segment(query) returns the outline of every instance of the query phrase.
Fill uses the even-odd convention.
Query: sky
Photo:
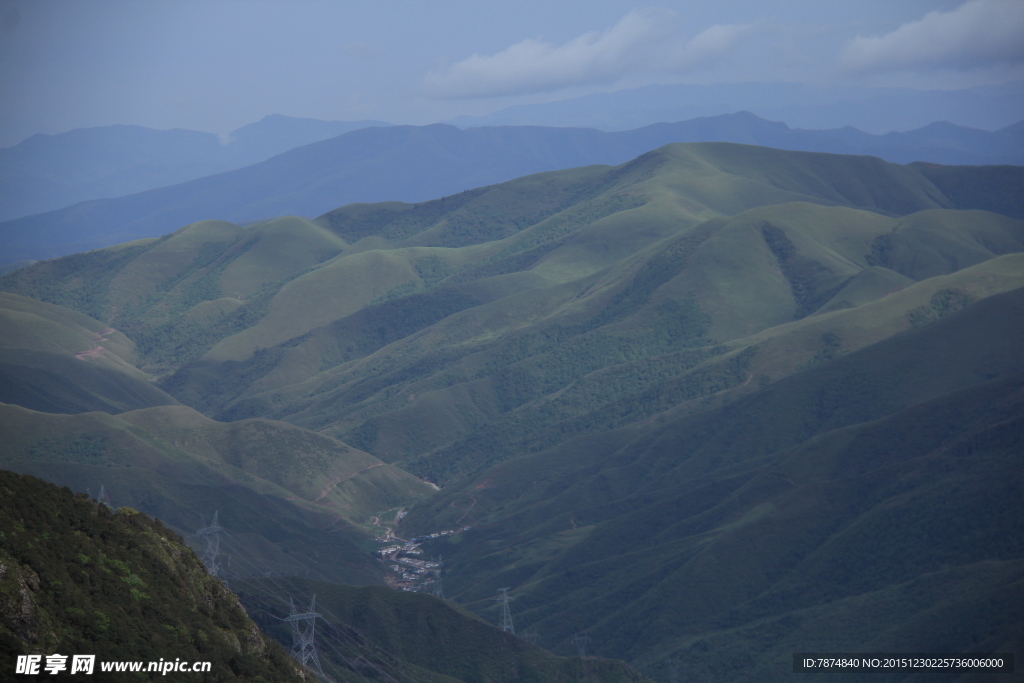
[[[462,115],[485,114],[511,105],[536,103],[657,83],[795,82],[822,85],[864,85],[951,89],[1024,80],[1024,0],[726,0],[641,4],[620,0],[519,0],[513,3],[445,0],[380,0],[372,3],[343,0],[0,0],[0,138],[7,142],[35,133],[114,124],[134,124],[162,129],[180,127],[223,134],[272,113],[331,120],[383,120],[395,123],[426,124]]]

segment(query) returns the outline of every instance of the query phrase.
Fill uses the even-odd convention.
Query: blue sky
[[[158,128],[182,127],[223,133],[272,113],[327,119],[377,119],[421,125],[463,114],[482,114],[515,104],[535,103],[653,83],[777,82],[954,88],[1024,79],[1024,0],[856,0],[847,2],[804,0],[634,3],[616,0],[522,0],[517,3],[385,0],[374,3],[321,0],[0,0],[0,124],[9,136],[127,122]]]

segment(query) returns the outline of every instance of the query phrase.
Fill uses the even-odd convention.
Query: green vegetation
[[[841,338],[833,332],[826,332],[821,335],[821,344],[820,348],[813,358],[800,366],[801,369],[806,369],[833,359],[838,356],[841,346]]]
[[[104,319],[110,307],[109,286],[119,270],[150,248],[152,241],[146,240],[138,243],[87,252],[33,264],[30,270],[22,269],[3,276],[2,290],[16,292],[28,297],[66,307],[97,319]]]
[[[48,412],[77,413],[91,411],[114,413],[146,407],[176,404],[175,399],[153,386],[152,378],[133,366],[138,358],[136,345],[121,333],[81,313],[21,296],[3,293],[0,299],[0,401]]]
[[[102,661],[210,661],[213,670],[196,680],[284,682],[301,680],[294,664],[277,645],[264,639],[235,597],[220,581],[210,575],[180,537],[157,522],[127,507],[114,511],[86,497],[27,476],[0,470],[0,563],[6,569],[0,577],[0,664],[9,676],[17,654],[96,654],[96,676]],[[159,674],[140,677],[158,681]]]
[[[428,543],[425,551],[445,556],[445,592],[479,614],[492,616],[496,588],[511,587],[521,627],[536,626],[556,654],[573,655],[572,634],[587,629],[597,654],[627,659],[649,675],[665,680],[670,655],[685,659],[691,679],[771,680],[786,669],[777,654],[805,650],[979,651],[1018,647],[1019,609],[1021,570],[1017,468],[1024,305],[1024,223],[1013,211],[1016,170],[896,166],[872,158],[786,152],[739,145],[697,144],[665,146],[626,164],[540,174],[420,204],[349,204],[312,221],[289,217],[243,227],[207,220],[154,240],[31,265],[0,277],[4,394],[0,396],[1,462],[12,469],[99,490],[188,532],[217,510],[243,551],[289,576],[309,566],[313,576],[363,585],[382,582],[381,568],[367,555],[370,518],[405,506],[400,536],[473,527]],[[543,663],[508,639],[508,655],[449,657],[442,635],[459,631],[466,616],[427,598],[302,584],[347,616],[334,627],[352,637],[343,659],[388,662],[420,681],[490,680],[537,665],[543,680],[572,680],[579,662]],[[227,569],[270,630],[282,607],[256,587],[238,554]],[[420,641],[395,614],[400,605],[439,629]],[[336,660],[338,681],[368,675]],[[506,638],[484,629],[466,641]],[[149,588],[126,584],[143,604]]]
[[[490,599],[496,587],[514,586],[518,624],[551,635],[556,652],[570,653],[572,633],[588,627],[597,653],[625,659],[662,678],[673,652],[688,663],[690,674],[718,680],[779,680],[790,675],[779,663],[802,641],[821,651],[841,644],[856,651],[946,647],[965,652],[1011,651],[1020,647],[1021,609],[992,607],[1019,603],[1024,564],[1017,469],[1024,362],[1015,351],[1024,323],[1024,289],[989,298],[928,326],[823,363],[730,404],[696,414],[618,429],[599,438],[579,437],[541,453],[502,463],[455,485],[414,511],[403,525],[409,532],[471,524],[458,543],[438,539],[426,551],[445,556],[447,593],[482,614],[493,609]],[[635,638],[636,623],[648,624],[652,639]]]
[[[968,294],[960,290],[948,287],[937,292],[932,297],[928,306],[919,306],[910,311],[907,315],[912,326],[917,327],[928,324],[959,310],[973,303],[973,298]]]
[[[0,447],[0,466],[96,493],[104,486],[118,506],[129,506],[158,517],[182,533],[191,533],[219,510],[222,523],[246,549],[280,572],[295,571],[303,560],[290,554],[310,554],[316,558],[306,566],[329,578],[359,584],[380,582],[380,567],[359,549],[367,534],[359,526],[375,512],[410,503],[433,490],[410,475],[357,450],[295,426],[263,420],[224,424],[215,422],[182,405],[127,412],[114,417],[99,413],[60,415],[34,412],[15,406],[0,406],[0,426],[8,437]],[[242,571],[229,565],[228,571]]]

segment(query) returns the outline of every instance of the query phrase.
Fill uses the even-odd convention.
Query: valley
[[[668,144],[623,163],[543,172],[424,201],[347,204],[311,219],[289,216],[253,221],[200,220],[166,234],[35,263],[0,276],[0,467],[84,491],[100,489],[187,537],[219,514],[223,576],[262,629],[284,639],[285,596],[317,594],[342,645],[330,657],[337,680],[357,680],[345,663],[361,656],[392,677],[391,654],[413,680],[511,680],[528,669],[541,680],[612,680],[670,680],[675,665],[689,681],[788,681],[793,651],[1019,652],[1024,644],[1024,523],[1019,458],[1024,449],[1024,220],[1021,167],[933,165],[717,142]],[[471,646],[464,669],[433,657],[431,639],[458,632]],[[501,624],[499,589],[508,588],[517,632],[540,636],[543,650],[482,623]],[[581,632],[598,658],[575,656]]]

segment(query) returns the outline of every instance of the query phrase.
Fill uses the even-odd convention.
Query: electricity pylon
[[[322,616],[315,611],[315,595],[314,593],[307,612],[297,613],[293,600],[289,597],[290,615],[283,620],[291,624],[293,643],[291,650],[291,656],[300,662],[303,666],[314,670],[322,676],[324,675],[318,658],[315,646],[315,619]]]
[[[218,526],[218,511],[215,512],[210,526],[198,530],[195,535],[201,537],[205,540],[206,544],[201,557],[201,560],[206,567],[211,576],[217,576],[220,568],[218,563],[219,547],[219,533],[224,530]]]
[[[510,588],[499,589],[499,596],[493,599],[502,603],[501,630],[515,634],[515,631],[509,607],[509,601],[516,599],[509,596],[507,592]]]
[[[581,634],[577,633],[574,637],[573,642],[577,649],[578,653],[581,658],[585,658],[587,645],[591,642],[591,638],[588,636],[586,630]]]
[[[533,645],[537,646],[541,638],[540,634],[535,630],[531,630],[521,634],[520,637],[528,642]]]
[[[443,599],[444,597],[442,581],[443,561],[439,555],[437,562],[437,566],[433,588],[431,592],[436,597]]]

